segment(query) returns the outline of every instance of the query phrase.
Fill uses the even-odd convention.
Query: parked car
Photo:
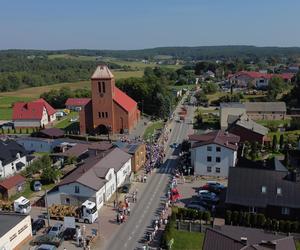
[[[129,193],[130,188],[131,184],[127,183],[129,184],[124,184],[123,186],[119,187],[118,191],[122,193]]]
[[[214,193],[207,190],[200,190],[199,192],[199,196],[202,201],[210,202],[213,203],[217,203],[219,200],[218,196]]]
[[[202,207],[203,203],[201,202],[193,201],[189,203],[186,205],[186,208],[193,209],[200,211],[206,211],[206,209],[203,205]]]
[[[45,244],[43,244],[39,246],[35,249],[40,250],[57,250],[57,247],[53,245]]]
[[[40,181],[35,181],[33,185],[33,190],[36,191],[41,191],[42,189],[42,185]]]
[[[219,193],[226,188],[225,187],[224,185],[214,181],[211,181],[207,182],[203,187],[202,185],[201,189],[211,191],[209,192]]]
[[[75,235],[76,233],[76,229],[74,228],[66,228],[63,234],[64,241],[65,240],[74,240]]]
[[[49,235],[55,236],[57,237],[62,233],[63,229],[63,224],[59,223],[57,223],[49,229],[48,234]]]
[[[34,221],[32,221],[32,234],[35,235],[36,235],[37,232],[45,226],[45,220],[40,218],[39,218]]]

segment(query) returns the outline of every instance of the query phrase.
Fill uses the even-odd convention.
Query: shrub
[[[26,128],[26,134],[29,134],[29,130],[30,129]]]
[[[244,215],[243,225],[247,227],[251,226],[250,225],[250,214],[247,212],[245,212]]]
[[[225,224],[227,225],[231,225],[231,220],[232,212],[229,210],[227,210],[225,216]]]
[[[263,228],[266,222],[266,218],[265,218],[264,214],[260,214],[262,213],[258,214],[257,215],[257,222],[256,224],[258,228]]]
[[[257,214],[253,213],[250,213],[250,223],[251,227],[255,227],[257,224]]]
[[[268,218],[265,223],[264,228],[267,230],[272,230],[272,220],[269,218]]]
[[[202,211],[198,211],[198,218],[197,219],[201,221],[203,216],[203,212]]]
[[[298,221],[293,221],[292,223],[291,221],[290,231],[296,233],[298,230],[299,225]]]
[[[282,231],[288,233],[291,232],[291,223],[288,219],[286,222],[285,220],[284,231]]]
[[[243,225],[244,216],[244,212],[240,211],[238,217],[238,225],[241,226]]]
[[[210,221],[211,215],[209,211],[205,211],[203,214],[203,215],[202,219],[207,222],[206,223],[207,225],[208,221]]]
[[[285,224],[287,223],[283,220],[280,220],[279,223],[279,231],[284,232],[285,232],[286,226]]]
[[[237,225],[238,224],[238,220],[239,212],[238,211],[234,211],[232,214],[232,223],[233,225]]]
[[[275,219],[273,219],[272,222],[272,230],[274,231],[278,231],[279,227],[279,222]]]

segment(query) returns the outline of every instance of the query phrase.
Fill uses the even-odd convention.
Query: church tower
[[[113,75],[106,65],[99,65],[96,69],[91,78],[92,103],[93,117],[93,127],[96,133],[105,133],[108,128],[112,132],[114,128],[114,116],[113,107],[114,103],[113,99],[115,94],[115,80]]]

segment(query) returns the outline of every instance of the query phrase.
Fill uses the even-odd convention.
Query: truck
[[[13,205],[14,209],[15,212],[25,214],[29,214],[29,213],[31,210],[31,205],[29,200],[22,196],[20,197],[14,201]]]
[[[49,207],[49,211],[50,217],[51,219],[62,220],[66,217],[74,217],[77,222],[92,223],[94,223],[98,217],[98,213],[96,205],[96,203],[88,200],[85,201],[85,202],[80,205],[82,206],[74,206],[53,204],[53,205]]]

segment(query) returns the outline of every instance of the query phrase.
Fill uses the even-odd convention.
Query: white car
[[[42,185],[40,181],[35,181],[33,185],[34,192],[35,191],[41,191],[42,189]]]

